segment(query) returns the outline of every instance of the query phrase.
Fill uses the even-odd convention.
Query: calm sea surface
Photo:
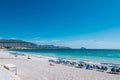
[[[14,51],[22,52],[27,54],[30,53],[28,54],[33,54],[42,55],[55,57],[62,58],[74,58],[82,60],[95,61],[103,63],[115,63],[120,64],[120,50],[111,50],[97,49],[86,49],[84,50],[80,49],[82,50],[78,49],[66,50],[46,50],[32,49],[27,49],[25,50],[11,50]]]

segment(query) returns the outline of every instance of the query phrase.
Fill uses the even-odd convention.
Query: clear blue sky
[[[83,46],[90,48],[120,48],[119,43],[120,45],[120,38],[119,34],[120,30],[120,0],[0,0],[0,37],[3,38],[14,38],[26,40],[41,44],[48,44],[63,45],[77,48]],[[108,45],[108,44],[112,43],[113,47]]]

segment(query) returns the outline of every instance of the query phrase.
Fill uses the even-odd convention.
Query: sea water
[[[14,51],[22,52],[28,54],[33,54],[42,55],[54,57],[61,58],[76,59],[91,61],[95,61],[103,63],[111,63],[120,64],[120,50],[105,49],[67,49],[69,50],[64,49],[62,50],[60,49],[56,50],[58,49],[52,50],[47,50],[33,49],[19,49],[21,50],[17,49],[19,50],[11,50]]]

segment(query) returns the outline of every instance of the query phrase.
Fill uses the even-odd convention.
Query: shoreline
[[[0,52],[0,58],[4,58],[2,59],[0,59],[0,64],[2,65],[10,63],[17,65],[18,71],[18,77],[22,78],[20,79],[23,80],[120,80],[120,76],[118,75],[106,73],[93,70],[88,70],[76,68],[63,65],[59,64],[54,64],[53,62],[53,66],[50,66],[50,63],[48,61],[49,59],[53,59],[53,57],[49,57],[33,55],[30,55],[31,59],[26,59],[29,57],[27,56],[21,56],[15,57],[15,56],[5,52]]]
[[[65,59],[71,60],[84,61],[93,62],[97,62],[102,64],[111,65],[116,65],[120,66],[120,61],[119,63],[117,62],[112,62],[104,60],[107,62],[101,62],[93,60],[81,58],[67,58]],[[34,56],[39,57],[43,57],[53,59],[62,58],[66,58],[64,57],[60,57],[48,55],[41,55],[44,53],[39,54],[26,52],[25,54],[25,52],[21,52],[17,51],[18,53],[22,53],[22,54]],[[7,49],[7,51],[8,51],[8,50]],[[13,50],[13,52],[14,52],[14,51]],[[15,50],[15,52],[16,52],[16,51]],[[46,52],[46,54],[47,54],[47,53]]]

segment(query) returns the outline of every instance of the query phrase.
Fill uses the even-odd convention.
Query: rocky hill
[[[10,39],[0,39],[0,48],[1,48],[5,49],[3,48],[11,49],[70,49],[72,48],[61,46],[47,45],[39,45],[29,42],[20,40]]]

